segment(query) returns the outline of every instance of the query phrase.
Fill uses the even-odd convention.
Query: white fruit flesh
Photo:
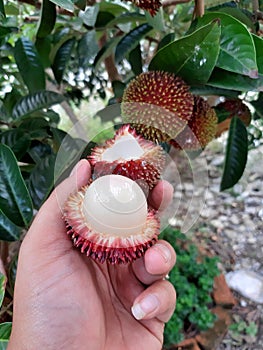
[[[106,235],[112,235],[124,237],[132,235],[141,234],[143,228],[146,222],[147,216],[147,204],[145,196],[142,190],[136,182],[126,177],[118,175],[106,175],[97,179],[88,187],[84,198],[82,210],[89,226],[90,226],[96,231]]]

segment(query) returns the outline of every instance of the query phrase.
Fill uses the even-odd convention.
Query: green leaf
[[[218,88],[233,90],[242,92],[253,91],[263,91],[263,75],[259,74],[257,79],[252,79],[247,76],[235,73],[229,72],[219,68],[215,68],[207,84],[207,85],[212,86]]]
[[[256,58],[255,47],[251,35],[245,25],[230,15],[218,12],[211,12],[198,19],[198,26],[202,26],[215,19],[220,19],[221,27],[222,29],[220,43],[220,52],[216,66],[231,72],[249,76],[251,78],[256,78],[257,76],[258,70],[256,62]]]
[[[18,226],[28,226],[30,223],[33,215],[32,202],[25,184],[23,179],[15,157],[12,151],[8,146],[4,145],[0,145],[0,207],[6,216],[11,220]]]
[[[163,32],[165,31],[164,17],[163,10],[161,7],[158,12],[157,12],[155,16],[151,16],[151,14],[147,11],[145,11],[145,17],[147,21],[148,24],[158,31]]]
[[[28,88],[31,93],[36,91],[45,89],[45,74],[44,69],[37,51],[34,45],[28,38],[23,37],[18,39],[15,45],[14,54],[15,59],[20,73],[24,82]]]
[[[50,66],[50,54],[52,46],[51,43],[51,39],[48,35],[47,37],[41,38],[37,37],[36,39],[35,46],[37,50],[41,60],[42,64],[44,68],[49,68]]]
[[[49,0],[52,2],[60,7],[61,7],[71,12],[75,11],[74,10],[74,2],[70,0]]]
[[[40,207],[50,193],[54,185],[54,171],[56,159],[56,154],[51,154],[42,159],[35,167],[30,174],[28,187],[34,204],[36,208],[40,208]]]
[[[233,117],[231,121],[229,132],[228,140],[226,150],[224,170],[221,182],[221,191],[228,189],[234,186],[238,182],[242,175],[246,166],[248,149],[247,131],[242,121],[237,117]]]
[[[46,91],[41,91],[34,93],[33,93],[22,98],[17,102],[13,109],[13,110],[12,114],[14,119],[19,119],[31,113],[40,109],[47,108],[53,105],[60,103],[64,101],[64,97],[61,95],[52,91],[48,91],[44,90]]]
[[[62,45],[58,50],[55,57],[52,67],[53,72],[56,79],[59,84],[61,83],[64,73],[68,63],[70,60],[71,56],[76,40],[75,38],[71,38],[62,44]]]
[[[128,60],[131,65],[133,73],[136,75],[138,75],[141,73],[142,73],[143,68],[142,63],[141,50],[140,45],[137,45],[129,54]]]
[[[17,28],[15,27],[7,27],[0,25],[0,38],[3,37],[4,37],[9,34],[13,32],[17,32]]]
[[[263,39],[259,37],[256,35],[252,34],[252,36],[254,43],[256,51],[256,55],[257,63],[259,74],[262,74],[263,76]]]
[[[12,323],[10,322],[0,323],[0,350],[6,350],[7,348],[8,343],[11,333],[12,327]]]
[[[107,23],[106,27],[109,28],[111,28],[119,25],[120,24],[125,24],[134,22],[138,23],[145,22],[145,16],[136,12],[134,13],[126,13],[119,15],[121,16],[116,17]]]
[[[188,35],[165,46],[157,52],[157,53],[153,58],[149,66],[149,70],[164,70],[180,76],[187,82],[192,84],[195,83],[205,83],[209,78],[216,63],[219,54],[220,26],[218,21],[214,21]]]
[[[0,240],[7,241],[14,241],[19,240],[21,235],[22,229],[16,225],[5,215],[1,209],[0,210]]]
[[[31,143],[29,134],[27,134],[27,131],[16,128],[17,129],[11,129],[6,131],[1,134],[0,135],[0,143],[4,144],[10,147],[14,153],[17,159],[19,160],[24,156],[28,149]]]
[[[6,276],[1,273],[0,274],[0,308],[1,308],[4,298],[5,293],[5,289],[7,280]]]
[[[97,53],[99,49],[96,38],[96,32],[95,30],[91,30],[84,34],[78,44],[78,50],[77,48],[79,63],[80,67],[84,70],[85,70],[90,66],[92,62],[91,61],[95,56]]]
[[[130,52],[138,45],[140,41],[152,28],[150,25],[146,24],[142,24],[131,31],[123,37],[117,45],[115,53],[115,59],[116,63],[118,63],[122,61],[125,57]]]
[[[127,12],[127,8],[118,4],[106,1],[101,1],[99,5],[100,5],[100,11],[104,12],[108,12],[116,16],[120,15],[122,13]]]
[[[97,16],[99,12],[100,6],[99,4],[95,4],[95,5],[86,7],[85,11],[81,11],[79,14],[79,16],[83,21],[84,24],[89,27],[94,27],[96,22]]]
[[[6,17],[4,5],[3,0],[0,0],[0,20],[3,19],[7,18]]]
[[[52,31],[55,25],[56,21],[56,7],[54,3],[49,0],[43,0],[42,3],[40,20],[36,36],[38,37],[36,38],[43,38],[50,34]]]

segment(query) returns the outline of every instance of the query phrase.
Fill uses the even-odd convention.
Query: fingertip
[[[171,245],[167,242],[163,240],[160,240],[153,246],[149,249],[147,251],[145,255],[145,267],[148,273],[152,274],[153,275],[166,275],[172,269],[175,264],[176,260],[176,255],[174,250]]]
[[[159,210],[160,211],[161,211],[168,207],[169,205],[172,201],[174,190],[173,186],[167,181],[165,180],[160,180],[156,185],[152,191],[149,195],[149,202],[154,208]]]

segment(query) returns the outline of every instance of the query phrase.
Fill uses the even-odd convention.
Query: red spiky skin
[[[250,123],[252,118],[251,113],[249,109],[246,104],[243,103],[242,100],[238,99],[227,99],[226,101],[222,102],[216,106],[216,110],[220,113],[225,113],[227,117],[226,118],[226,119],[219,123],[217,128],[216,137],[218,137],[224,132],[228,130],[230,126],[231,120],[234,116],[236,116],[248,127]]]
[[[165,164],[165,157],[163,149],[159,146],[151,142],[146,140],[141,136],[137,135],[134,129],[132,129],[129,125],[125,125],[117,131],[114,138],[106,141],[106,143],[102,146],[98,146],[94,148],[91,154],[88,158],[93,168],[93,180],[104,175],[115,174],[125,176],[137,182],[145,189],[144,182],[151,190],[159,179]],[[138,159],[132,159],[128,160],[120,159],[110,162],[102,160],[102,156],[106,149],[114,145],[114,143],[124,135],[126,135],[129,134],[133,136],[144,151],[143,155]]]
[[[126,237],[115,236],[97,232],[87,225],[88,223],[82,212],[81,207],[86,190],[88,186],[84,186],[81,190],[69,197],[65,205],[64,212],[64,219],[66,223],[67,231],[73,242],[73,245],[79,249],[83,253],[94,260],[100,263],[106,262],[112,264],[125,264],[130,263],[138,258],[142,257],[147,249],[156,243],[158,238],[160,223],[158,218],[154,210],[148,211],[147,219],[144,227],[139,234]]]
[[[141,74],[131,81],[124,92],[121,107],[124,121],[131,124],[136,130],[140,134],[144,137],[155,142],[165,142],[176,137],[184,128],[191,117],[193,111],[194,99],[189,90],[189,86],[180,78],[171,73],[160,71],[151,71]]]
[[[194,96],[194,108],[192,116],[187,125],[185,129],[174,139],[169,142],[176,148],[187,150],[199,150],[205,148],[206,145],[214,139],[216,133],[217,125],[217,116],[215,111],[210,106],[202,97],[198,96]]]
[[[154,16],[158,11],[161,6],[161,2],[158,0],[131,0],[131,2],[135,4],[138,7],[149,12],[152,15],[150,16]]]

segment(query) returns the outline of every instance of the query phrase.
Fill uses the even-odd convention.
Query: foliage
[[[193,93],[219,101],[230,98],[238,98],[247,103],[253,108],[253,119],[262,121],[263,75],[263,45],[261,21],[263,6],[260,0],[258,11],[254,11],[247,1],[235,2],[207,1],[205,13],[200,13],[197,6],[201,1],[183,3],[164,0],[162,9],[154,16],[126,2],[101,1],[47,0],[0,0],[0,191],[0,239],[8,242],[20,239],[29,226],[35,213],[50,193],[55,183],[61,181],[69,172],[78,159],[87,155],[94,143],[87,145],[85,123],[79,116],[83,103],[95,98],[103,100],[108,107],[94,114],[94,126],[100,117],[100,123],[113,122],[120,114],[119,104],[124,90],[131,79],[143,71],[152,70],[165,70],[180,75],[187,83]],[[187,264],[194,261],[196,253],[191,250],[181,254],[185,264],[181,274],[172,273],[171,277],[182,295],[177,311],[192,304],[192,314],[183,315],[201,329],[213,322],[205,306],[209,301],[204,295],[210,291],[212,277],[215,273],[212,262],[207,261],[202,264]],[[253,124],[249,128],[249,133],[238,114],[232,117],[228,136],[221,190],[228,189],[240,179],[245,169],[248,149],[262,136]],[[72,136],[60,129],[60,114],[53,108],[59,104],[76,127],[76,133]],[[200,282],[199,291],[194,284],[184,293],[180,291],[184,284],[183,277],[192,275]],[[111,130],[102,131],[96,139],[97,143],[110,135]],[[177,328],[183,327],[181,316],[177,321]],[[193,300],[195,291],[202,292],[200,296]],[[253,100],[247,96],[253,91]],[[210,266],[212,275],[205,269]],[[174,322],[166,327],[176,327]],[[165,149],[169,150],[170,145],[164,145]],[[197,273],[202,273],[208,278],[202,277]],[[201,315],[206,315],[207,322]]]
[[[166,324],[165,331],[165,345],[168,346],[179,342],[184,338],[184,333],[190,325],[195,326],[198,331],[205,330],[213,326],[215,319],[215,315],[210,312],[209,307],[212,303],[211,293],[215,276],[219,273],[217,266],[217,258],[204,257],[200,262],[200,257],[197,248],[193,245],[189,245],[189,241],[187,240],[186,236],[170,227],[167,227],[162,236],[171,243],[177,254],[177,263],[169,275],[170,282],[175,286],[177,294],[177,304],[176,309],[170,321]]]

